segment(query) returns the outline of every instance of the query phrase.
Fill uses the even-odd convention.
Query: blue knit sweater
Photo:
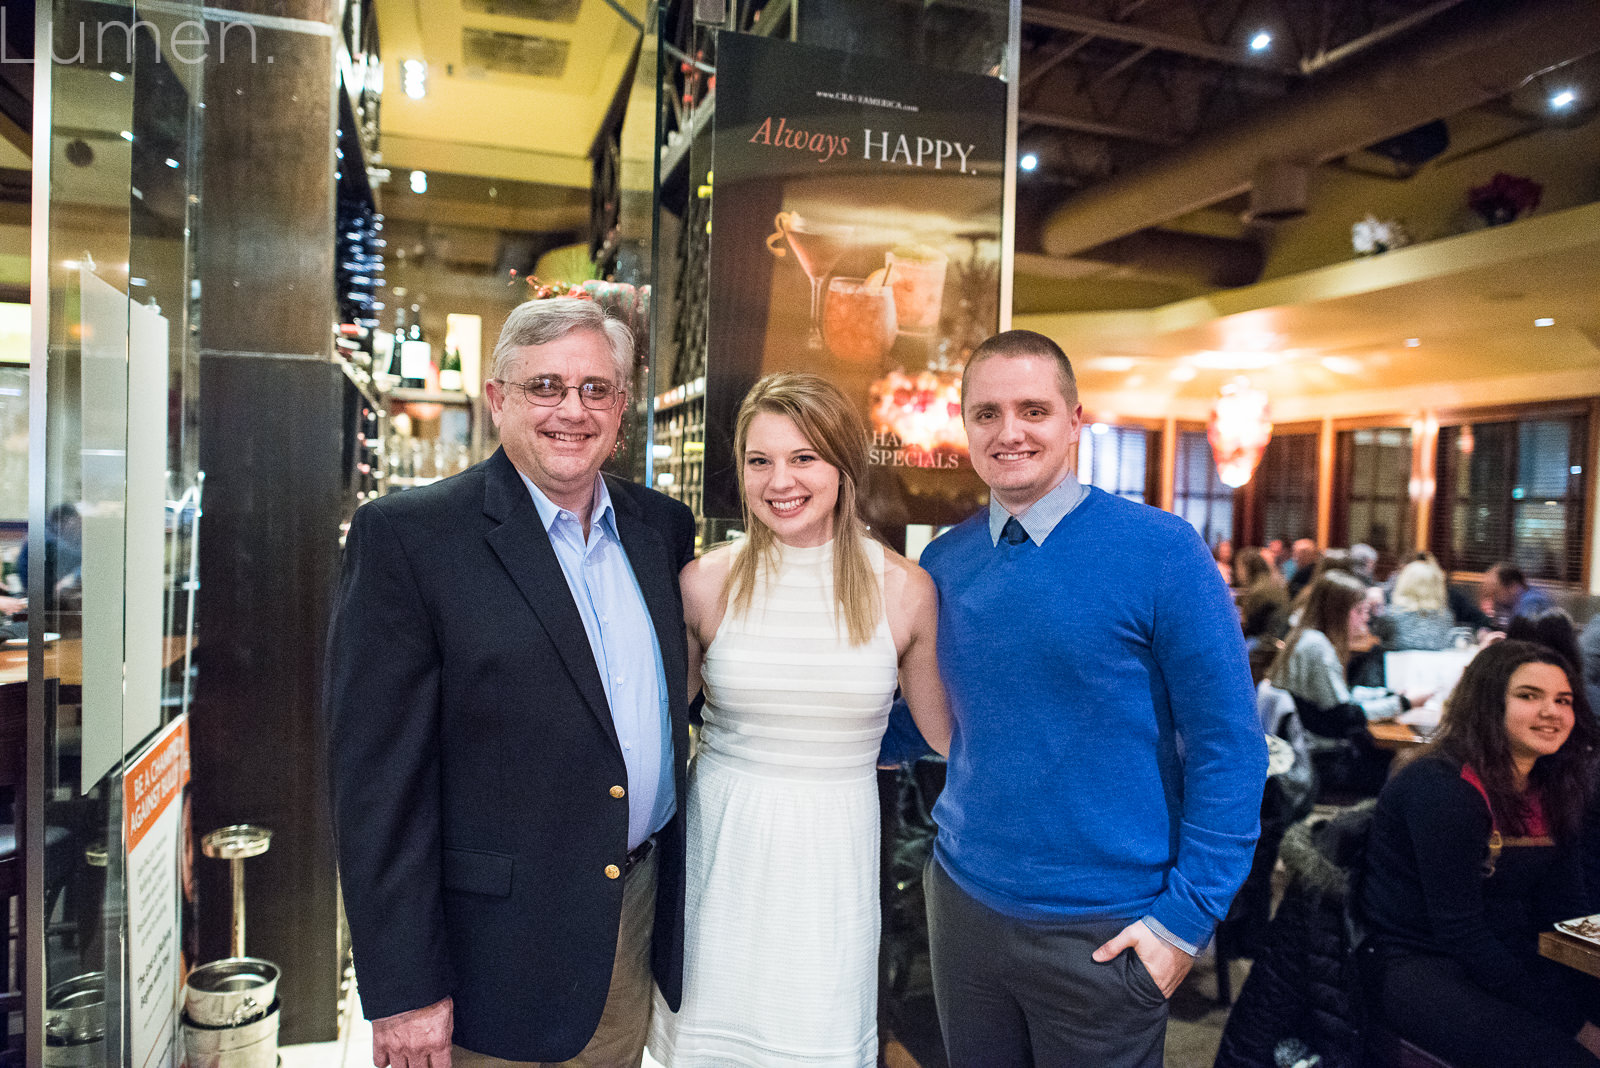
[[[1187,949],[1203,946],[1250,870],[1267,762],[1239,622],[1218,571],[1197,534],[1179,517],[1094,490],[1054,528],[1043,544],[992,544],[986,512],[973,517],[931,543],[920,557],[940,591],[938,651],[955,721],[947,784],[933,812],[939,826],[936,855],[956,883],[984,905],[1015,917],[1060,920],[1146,918]]]

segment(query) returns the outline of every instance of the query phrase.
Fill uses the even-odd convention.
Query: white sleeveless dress
[[[897,655],[885,614],[868,644],[853,647],[833,611],[833,545],[812,548],[779,547],[776,577],[763,576],[746,616],[725,618],[704,657],[705,720],[686,798],[688,837],[684,994],[680,1013],[671,1013],[657,992],[649,1047],[653,1057],[672,1068],[740,1066],[828,1066],[870,1068],[877,1062],[876,991],[879,933],[879,810],[875,765],[897,681]],[[868,541],[866,550],[882,591],[884,548]]]

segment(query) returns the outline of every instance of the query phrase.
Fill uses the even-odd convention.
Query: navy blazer
[[[334,819],[342,884],[364,1012],[373,1020],[454,997],[455,1042],[474,1051],[517,1061],[559,1062],[576,1056],[594,1033],[607,998],[625,880],[607,876],[607,866],[626,867],[629,803],[610,794],[627,773],[601,681],[578,611],[532,499],[508,457],[499,452],[453,478],[372,501],[357,511],[349,532],[330,636],[325,706]],[[607,477],[618,531],[656,629],[666,673],[679,812],[659,836],[659,887],[651,958],[655,978],[674,1009],[680,997],[683,947],[686,641],[677,573],[693,556],[693,516],[685,506],[649,489]]]

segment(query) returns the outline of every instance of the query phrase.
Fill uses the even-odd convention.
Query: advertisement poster
[[[124,773],[125,837],[129,930],[127,986],[130,1014],[129,1062],[133,1068],[168,1068],[181,1060],[177,1024],[182,978],[180,923],[186,787],[190,773],[187,721],[185,716],[171,723]]]
[[[957,522],[977,509],[985,490],[970,465],[959,412],[960,368],[973,347],[997,330],[1002,225],[1006,92],[1000,80],[726,32],[718,36],[709,299],[705,513],[711,517],[739,516],[732,438],[738,404],[760,375],[783,369],[822,373],[858,404],[871,435],[869,478],[861,496],[864,516],[876,529]]]

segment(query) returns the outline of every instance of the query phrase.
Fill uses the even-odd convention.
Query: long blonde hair
[[[737,413],[734,448],[746,540],[733,560],[723,589],[731,613],[737,616],[748,612],[762,568],[776,564],[776,537],[771,529],[754,518],[745,495],[745,456],[750,426],[756,414],[769,413],[786,417],[824,461],[839,470],[839,486],[833,516],[835,615],[845,624],[851,645],[866,645],[876,631],[881,611],[879,584],[866,555],[864,544],[869,535],[857,512],[858,491],[867,466],[866,430],[856,410],[836,387],[816,373],[779,372],[762,377],[747,394]]]

